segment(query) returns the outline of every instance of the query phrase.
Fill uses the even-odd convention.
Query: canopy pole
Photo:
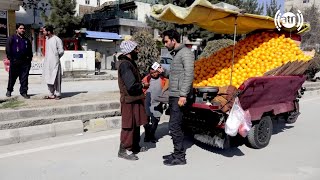
[[[234,32],[234,41],[233,50],[232,59],[232,63],[230,75],[231,79],[230,77],[230,85],[232,85],[232,79],[234,64],[235,50],[236,41],[237,29],[237,16],[235,17]]]

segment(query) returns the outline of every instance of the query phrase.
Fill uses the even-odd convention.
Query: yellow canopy
[[[153,5],[151,15],[156,19],[168,22],[180,24],[195,24],[202,28],[206,29],[213,32],[223,34],[233,34],[234,32],[235,20],[237,24],[237,34],[246,34],[253,31],[258,30],[272,30],[276,29],[274,19],[268,16],[264,16],[252,14],[245,13],[243,14],[239,12],[231,10],[216,6],[212,4],[206,0],[196,0],[190,7],[184,8],[170,4],[164,5]],[[299,32],[296,32],[296,28],[291,30],[291,32],[295,32],[299,34],[306,31],[310,28],[309,24],[304,24],[302,28]]]

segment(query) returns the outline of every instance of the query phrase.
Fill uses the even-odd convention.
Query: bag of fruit
[[[231,136],[236,136],[241,125],[244,124],[246,125],[247,122],[251,121],[251,119],[250,114],[245,112],[242,108],[238,97],[236,97],[233,105],[226,122],[225,129],[226,134],[230,135]]]

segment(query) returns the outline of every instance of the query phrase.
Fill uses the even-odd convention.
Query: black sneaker
[[[152,140],[147,136],[144,137],[144,142],[150,142]]]
[[[26,99],[30,99],[30,96],[26,94],[22,94],[20,95]]]
[[[165,160],[174,159],[173,153],[170,153],[172,154],[162,156],[163,159]]]
[[[157,143],[158,141],[159,140],[155,138],[151,138],[150,141],[152,143]]]
[[[168,159],[163,162],[164,164],[165,165],[170,166],[181,165],[185,165],[186,163],[186,159],[184,158],[174,158],[172,159]]]
[[[6,97],[11,97],[11,93],[12,92],[8,91],[7,90]]]
[[[144,141],[145,142],[157,143],[158,141],[157,137],[156,139],[154,135],[147,135],[149,136],[145,136]]]

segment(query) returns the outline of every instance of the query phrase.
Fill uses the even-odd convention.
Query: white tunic
[[[43,68],[43,76],[47,84],[54,84],[57,77],[60,78],[61,74],[61,70],[60,59],[64,53],[63,45],[62,40],[58,37],[54,35],[50,38],[47,38],[46,41],[46,47],[44,63]]]

